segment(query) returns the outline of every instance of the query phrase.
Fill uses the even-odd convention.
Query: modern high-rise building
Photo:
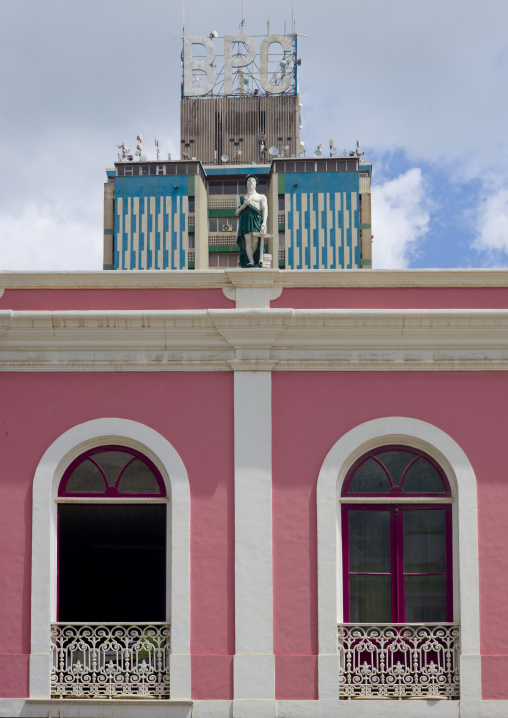
[[[254,41],[246,35],[226,35],[221,64],[215,50],[215,38],[197,37],[185,38],[182,59],[183,71],[181,109],[181,159],[149,161],[138,151],[139,161],[127,153],[106,174],[104,224],[104,269],[151,269],[174,270],[234,267],[238,265],[237,224],[236,211],[247,173],[257,175],[259,192],[268,196],[268,238],[264,265],[284,269],[328,269],[371,268],[371,209],[370,196],[371,164],[362,161],[358,150],[339,157],[332,140],[326,153],[320,144],[309,157],[300,138],[301,123],[298,78],[297,36],[268,35],[261,42],[258,61]],[[205,47],[207,59],[195,59],[196,48]]]

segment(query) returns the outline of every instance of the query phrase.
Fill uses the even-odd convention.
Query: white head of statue
[[[246,196],[240,198],[240,204],[236,211],[236,215],[239,219],[238,225],[237,240],[240,250],[240,265],[247,268],[262,266],[262,256],[263,244],[260,240],[260,236],[266,235],[268,214],[267,198],[257,192],[258,178],[251,174],[245,177],[247,192]]]

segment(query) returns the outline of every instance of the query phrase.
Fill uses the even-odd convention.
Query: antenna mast
[[[244,0],[242,0],[242,18],[239,28],[240,26],[240,30],[241,34],[243,34],[244,24],[245,24],[244,11]]]

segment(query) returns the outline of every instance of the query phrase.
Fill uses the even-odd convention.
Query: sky
[[[372,210],[373,268],[470,267],[508,267],[508,1],[502,0],[278,0],[244,1],[245,35],[264,35],[289,30],[292,14],[299,37],[299,79],[303,129],[301,134],[309,155],[319,143],[326,148],[331,138],[340,152],[353,149],[360,139],[365,160],[373,162]],[[134,148],[137,133],[143,133],[145,155],[155,160],[154,139],[158,139],[163,157],[178,158],[182,35],[182,2],[178,0],[0,0],[0,134],[2,165],[0,196],[0,270],[101,270],[104,169],[113,166],[121,141]],[[185,35],[207,35],[215,29],[220,35],[240,32],[242,0],[185,0]]]

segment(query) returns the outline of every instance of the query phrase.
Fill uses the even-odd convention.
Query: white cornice
[[[80,370],[121,371],[228,371],[241,369],[262,371],[413,370],[508,370],[508,310],[371,310],[215,309],[175,311],[72,311],[64,312],[0,311],[0,369],[20,371],[69,371]]]
[[[116,288],[142,288],[146,289],[169,288],[223,288],[230,298],[236,288],[254,288],[281,289],[285,288],[398,287],[508,287],[508,269],[420,269],[388,270],[330,270],[216,269],[218,270],[142,271],[135,270],[129,271],[23,272],[5,271],[0,273],[0,289],[53,288],[65,289],[84,288],[109,289]]]
[[[230,284],[222,271],[204,270],[140,271],[136,270],[126,271],[105,270],[98,272],[86,271],[64,272],[12,272],[8,271],[0,272],[0,289],[85,289],[89,288],[98,289],[111,289],[120,288],[141,289],[222,288],[225,283]]]

